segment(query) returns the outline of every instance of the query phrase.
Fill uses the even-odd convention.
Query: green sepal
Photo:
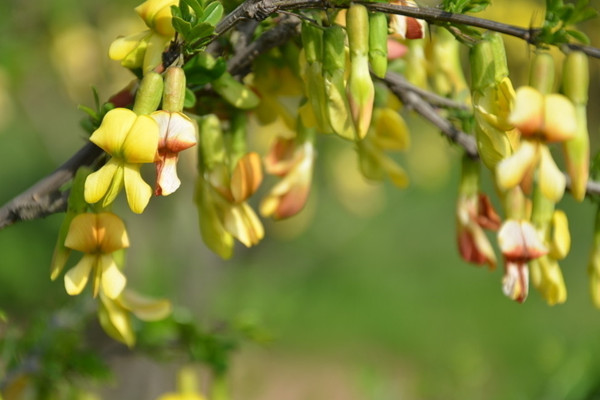
[[[186,78],[185,73],[181,67],[168,67],[164,75],[164,87],[162,105],[162,109],[169,112],[180,112],[183,110],[186,94]]]

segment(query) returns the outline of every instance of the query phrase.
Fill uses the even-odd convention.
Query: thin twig
[[[449,108],[470,111],[471,107],[467,104],[444,97],[441,96],[433,92],[423,89],[412,84],[397,74],[390,74],[387,78],[400,90],[413,92],[419,95],[423,99],[433,106],[444,108]]]
[[[389,72],[383,80],[392,92],[402,100],[404,104],[410,107],[431,123],[441,130],[441,132],[454,142],[460,145],[465,151],[468,156],[474,159],[479,159],[477,147],[474,137],[460,130],[449,121],[440,115],[434,107],[419,94],[415,91],[405,89],[408,83],[401,75]]]
[[[102,154],[102,150],[93,143],[87,142],[78,152],[62,165],[49,175],[39,181],[30,188],[4,205],[0,210],[0,229],[10,226],[16,222],[41,218],[54,213],[64,211],[66,206],[66,195],[58,189],[71,180],[79,167],[86,165],[90,165]]]

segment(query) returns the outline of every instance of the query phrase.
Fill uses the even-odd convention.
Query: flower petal
[[[114,301],[101,294],[100,297],[100,305],[98,314],[100,323],[107,334],[117,340],[131,347],[135,344],[135,336],[131,324],[130,313]]]
[[[552,233],[550,245],[550,257],[556,260],[559,260],[565,258],[569,252],[571,243],[571,238],[568,225],[568,220],[566,214],[561,210],[555,210],[552,217]]]
[[[505,274],[503,278],[503,293],[508,297],[521,303],[528,297],[529,278],[528,270],[526,264],[520,264],[509,262],[507,262],[505,268]]]
[[[129,239],[123,221],[116,215],[112,213],[101,213],[97,215],[98,239],[101,253],[108,254],[121,249],[129,247]]]
[[[541,240],[535,228],[528,221],[518,220],[506,220],[498,232],[498,244],[506,260],[510,262],[523,263],[539,257],[548,253],[548,250]]]
[[[89,175],[85,181],[84,192],[85,201],[90,204],[94,204],[101,200],[106,195],[110,188],[111,195],[110,198],[114,198],[118,192],[116,189],[120,187],[120,180],[117,171],[121,166],[121,163],[112,157],[106,164],[97,171]]]
[[[85,287],[88,281],[90,273],[97,262],[97,256],[92,254],[85,254],[79,262],[65,274],[64,279],[66,292],[70,295],[77,295],[81,293]]]
[[[171,113],[170,120],[168,127],[167,142],[167,148],[169,152],[177,153],[193,146],[197,143],[197,131],[196,126],[192,120],[184,114],[177,112]]]
[[[90,140],[109,154],[114,155],[120,153],[124,142],[129,132],[138,116],[131,110],[123,108],[116,108],[109,111],[105,116],[99,128],[91,135]]]
[[[99,242],[98,241],[98,233],[96,227],[96,214],[90,213],[84,213],[76,216],[72,220],[64,243],[66,247],[85,253],[93,253],[97,251]]]
[[[118,61],[128,58],[137,58],[135,57],[131,57],[133,51],[138,51],[141,47],[142,53],[145,48],[145,44],[142,42],[150,36],[150,30],[146,30],[141,32],[123,37],[118,38],[112,42],[109,48],[109,58]],[[141,65],[141,58],[139,62],[138,66]]]
[[[126,286],[126,278],[120,270],[111,255],[103,255],[99,257],[98,267],[101,271],[101,285],[103,292],[108,298],[113,299],[118,297]]]
[[[563,196],[566,185],[566,179],[563,173],[557,166],[547,146],[541,144],[540,148],[539,183],[543,195],[554,203],[557,203]]]
[[[513,125],[525,136],[531,136],[542,132],[544,124],[544,96],[537,90],[528,86],[518,88],[516,92],[514,107],[509,117],[509,123]]]
[[[176,191],[179,187],[181,183],[180,179],[178,177],[176,168],[178,159],[177,154],[173,156],[167,156],[162,160],[156,162],[157,170],[156,184],[155,191],[155,195],[159,195],[166,196]]]
[[[163,299],[155,299],[147,297],[128,289],[123,291],[119,300],[124,307],[132,312],[140,319],[144,321],[157,321],[166,318],[171,313],[172,309],[170,301]]]
[[[518,150],[512,155],[499,162],[496,166],[496,179],[498,186],[504,190],[514,187],[522,181],[526,173],[535,166],[538,153],[537,149],[538,145],[537,143],[532,143],[527,140],[523,140]]]
[[[234,169],[231,180],[231,191],[234,201],[239,203],[245,200],[253,194],[257,189],[262,181],[263,176],[262,171],[260,157],[257,153],[252,152],[244,155],[237,163]]]
[[[128,163],[150,163],[154,161],[158,146],[159,136],[159,129],[158,125],[154,119],[147,115],[140,115],[136,119],[123,142],[122,151],[124,160]]]
[[[152,194],[152,189],[142,178],[140,172],[140,164],[125,164],[124,169],[124,182],[128,203],[132,211],[139,214],[143,212],[147,205]]]
[[[573,138],[577,130],[577,121],[573,104],[567,97],[559,94],[550,94],[545,97],[544,137],[549,142],[565,141]]]

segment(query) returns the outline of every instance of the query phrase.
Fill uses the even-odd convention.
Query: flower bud
[[[486,33],[481,41],[475,44],[471,49],[470,55],[471,71],[471,85],[473,89],[480,91],[488,87],[498,83],[504,78],[508,76],[508,70],[504,45],[501,35],[497,33]]]
[[[165,86],[164,87],[162,109],[169,112],[178,112],[182,111],[185,98],[186,84],[186,78],[184,70],[179,67],[169,67],[165,73],[164,82]]]
[[[548,52],[537,52],[534,58],[530,72],[529,81],[531,86],[537,90],[542,94],[547,94],[553,91],[555,69],[554,68],[554,59]]]
[[[381,78],[385,77],[387,69],[387,40],[388,32],[387,17],[385,13],[377,12],[369,13],[369,59],[373,72],[376,76]]]
[[[589,70],[587,56],[581,52],[572,52],[567,55],[563,69],[563,79],[562,84],[565,95],[574,103],[575,109],[575,116],[577,127],[573,138],[563,143],[563,147],[565,154],[566,164],[568,173],[571,179],[571,193],[576,200],[582,201],[585,196],[587,183],[589,176],[589,135],[587,125],[587,119],[586,108],[588,96],[589,82]]]
[[[149,114],[157,109],[160,103],[162,97],[164,84],[162,76],[155,72],[150,72],[145,75],[140,84],[140,86],[137,92],[133,110],[136,114],[141,115]]]

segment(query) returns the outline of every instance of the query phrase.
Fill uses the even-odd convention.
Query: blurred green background
[[[232,261],[222,261],[208,251],[201,242],[192,198],[194,181],[193,154],[183,158],[181,170],[183,186],[176,194],[152,202],[143,216],[132,215],[119,203],[132,240],[127,269],[130,285],[148,294],[170,297],[176,306],[190,307],[200,321],[241,320],[256,322],[275,338],[269,346],[246,344],[236,353],[231,374],[234,399],[376,399],[600,399],[600,314],[589,301],[586,267],[591,241],[594,207],[589,201],[577,205],[567,196],[560,205],[569,215],[573,244],[571,254],[562,263],[569,296],[567,304],[549,308],[534,291],[523,306],[506,299],[501,292],[502,267],[493,272],[469,266],[459,259],[455,244],[454,212],[460,154],[425,123],[408,114],[413,144],[411,151],[400,159],[411,175],[412,185],[402,192],[388,185],[364,186],[358,197],[349,197],[335,171],[344,170],[353,177],[353,165],[341,165],[348,160],[349,146],[331,138],[321,138],[314,187],[308,208],[299,216],[282,223],[265,222],[267,237],[258,247],[247,250],[239,246]],[[127,0],[102,2],[66,0],[48,2],[11,0],[0,2],[0,205],[5,203],[59,165],[83,144],[86,137],[77,124],[83,114],[76,109],[78,104],[92,105],[91,85],[97,87],[103,100],[133,78],[106,57],[108,45],[117,35],[135,32],[139,26],[131,9],[138,1]],[[53,310],[70,302],[60,281],[49,281],[49,262],[62,215],[55,215],[42,220],[18,224],[0,232],[0,304],[15,324],[26,324],[38,310]],[[173,387],[174,364],[157,364],[134,355],[121,355],[110,360],[117,373],[107,386],[95,389],[107,399],[151,399]],[[541,20],[544,12],[538,2],[497,0],[484,16],[524,26]],[[525,83],[530,52],[525,44],[508,38],[509,55],[515,87]],[[590,133],[597,148],[598,126],[599,60],[592,60],[591,116]],[[586,28],[595,46],[600,46],[600,32],[597,20]]]

